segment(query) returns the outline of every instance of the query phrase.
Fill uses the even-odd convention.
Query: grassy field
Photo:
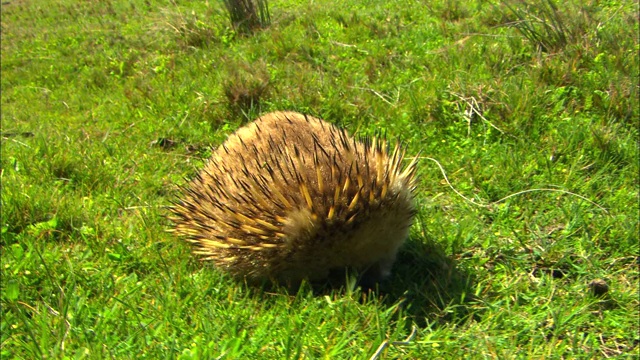
[[[2,1],[1,81],[2,153],[1,358],[35,358],[326,359],[547,358],[638,358],[640,351],[639,319],[638,126],[638,1],[535,2],[461,1],[307,1],[271,0],[271,26],[246,36],[235,33],[219,1],[10,1]],[[320,289],[304,286],[293,295],[282,289],[261,290],[239,283],[192,257],[187,243],[169,233],[166,208],[181,185],[203,165],[211,150],[238,127],[264,112],[287,109],[316,115],[362,136],[383,132],[406,143],[410,157],[419,153],[418,216],[390,279],[380,284],[378,291],[366,293],[348,282],[343,288]],[[461,198],[447,185],[437,165],[426,157],[438,159],[456,190],[477,204]],[[499,202],[505,196],[530,189],[563,190],[526,192]],[[375,352],[387,340],[389,347]]]

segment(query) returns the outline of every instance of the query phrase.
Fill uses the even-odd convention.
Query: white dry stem
[[[383,101],[389,105],[395,108],[396,107],[399,100],[399,90],[398,90],[396,95],[396,99],[394,99],[390,96],[383,94],[382,94],[375,90],[370,88],[354,86],[351,86],[350,88],[358,90],[368,91],[372,93],[378,97]],[[389,100],[393,100],[394,102],[393,103]]]
[[[471,118],[472,115],[475,114],[492,127],[498,131],[502,134],[506,134],[504,131],[492,123],[484,117],[480,110],[480,106],[475,98],[476,97],[465,97],[461,95],[451,91],[449,91],[450,94],[458,98],[462,101],[466,103],[468,107],[465,113],[465,117],[468,123],[468,136],[470,136]]]
[[[476,202],[469,198],[465,196],[452,186],[448,178],[445,171],[439,162],[435,159],[428,157],[419,157],[421,158],[433,161],[439,168],[442,174],[444,179],[450,188],[459,196],[468,202],[481,207],[488,208],[496,204],[504,201],[510,198],[526,193],[543,191],[550,192],[556,192],[573,196],[577,197],[597,207],[603,211],[608,214],[607,209],[593,201],[581,195],[568,191],[560,189],[548,188],[529,189],[517,192],[504,197],[498,200],[491,202],[487,204],[483,204]]]

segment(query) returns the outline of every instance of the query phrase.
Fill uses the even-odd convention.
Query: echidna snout
[[[256,280],[273,279],[288,283],[325,278],[332,269],[351,268],[370,271],[380,276],[388,275],[399,248],[406,238],[415,212],[413,200],[415,160],[403,168],[404,150],[397,144],[390,150],[385,140],[370,139],[356,140],[344,131],[320,119],[292,112],[270,113],[239,129],[214,151],[206,166],[184,189],[182,197],[172,208],[177,232],[186,236],[193,245],[195,254],[235,276]]]

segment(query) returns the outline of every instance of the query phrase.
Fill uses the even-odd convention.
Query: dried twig
[[[477,101],[475,97],[465,97],[461,95],[451,91],[449,91],[450,94],[456,97],[467,104],[467,109],[465,112],[465,118],[467,118],[468,124],[468,135],[470,135],[471,117],[474,113],[478,116],[484,121],[502,134],[506,134],[506,132],[495,125],[485,118],[482,113],[480,109],[481,107]]]
[[[506,200],[512,197],[527,193],[534,192],[542,191],[551,192],[558,192],[564,194],[571,195],[579,198],[597,207],[603,211],[608,214],[607,209],[593,201],[581,195],[568,191],[560,189],[548,188],[530,189],[517,192],[504,197],[498,200],[491,202],[487,204],[482,204],[475,201],[465,196],[453,187],[448,178],[445,171],[441,165],[438,161],[432,158],[428,157],[420,157],[435,162],[439,168],[442,174],[445,181],[452,190],[459,196],[468,202],[480,207],[489,208],[493,205],[497,204]]]
[[[371,92],[375,95],[379,97],[381,99],[386,103],[393,107],[396,107],[396,105],[399,99],[399,90],[395,100],[396,104],[395,104],[388,100],[387,99],[393,100],[390,96],[382,94],[373,89],[369,88],[360,87],[352,86],[351,89],[363,90]]]

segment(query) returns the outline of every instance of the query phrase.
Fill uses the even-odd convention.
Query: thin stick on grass
[[[485,118],[482,113],[478,110],[480,106],[477,101],[474,97],[467,98],[461,95],[451,91],[449,91],[450,94],[458,98],[462,101],[466,103],[469,108],[468,113],[466,111],[464,115],[468,118],[469,128],[471,124],[471,114],[474,113],[480,117],[480,118],[502,134],[505,134],[505,131],[504,131]]]
[[[390,96],[382,94],[373,89],[369,88],[353,86],[350,87],[353,89],[362,90],[371,92],[378,97],[383,101],[389,105],[396,108],[398,99],[396,99],[396,104],[393,103],[388,100],[387,99],[387,98],[392,99]]]
[[[485,208],[489,208],[493,205],[497,204],[506,200],[513,197],[527,193],[534,192],[556,192],[577,197],[597,207],[603,211],[608,214],[609,213],[607,209],[593,201],[581,195],[568,191],[560,189],[548,188],[530,189],[517,192],[504,197],[498,200],[491,202],[487,204],[482,204],[475,201],[467,197],[454,188],[450,182],[447,176],[445,171],[439,162],[435,159],[428,157],[419,157],[421,158],[433,161],[439,168],[442,174],[444,179],[450,188],[459,196],[468,202],[481,207]]]

